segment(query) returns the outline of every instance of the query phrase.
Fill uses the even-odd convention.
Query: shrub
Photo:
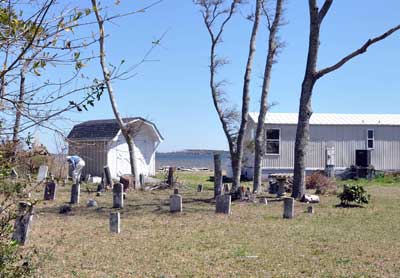
[[[307,175],[306,182],[306,189],[316,189],[315,194],[319,194],[323,195],[329,193],[336,193],[337,186],[335,180],[331,178],[326,177],[325,175],[320,172],[315,172],[308,176]]]
[[[357,185],[344,185],[343,192],[337,195],[341,202],[340,205],[344,206],[348,206],[350,202],[354,202],[360,204],[368,204],[369,202],[370,196],[364,188],[363,186]]]

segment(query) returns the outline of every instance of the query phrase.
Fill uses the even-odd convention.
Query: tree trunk
[[[129,155],[131,172],[134,178],[134,186],[135,190],[139,185],[140,187],[139,179],[139,175],[137,172],[137,166],[135,154],[134,149],[134,144],[133,140],[130,135],[124,136],[126,141],[128,145]]]
[[[265,142],[264,137],[265,131],[264,124],[268,107],[268,96],[269,92],[272,68],[278,47],[277,43],[277,37],[276,37],[281,18],[282,10],[283,0],[277,0],[276,5],[275,13],[275,17],[270,30],[268,48],[268,52],[265,66],[264,75],[260,105],[260,108],[257,126],[255,138],[255,146],[253,176],[253,192],[258,192],[262,182],[262,172],[261,165],[265,147]]]
[[[20,126],[22,114],[22,110],[24,106],[25,90],[25,70],[26,70],[25,66],[21,69],[20,76],[20,88],[19,97],[18,101],[16,105],[16,113],[14,125],[13,130],[13,139],[12,137],[13,145],[13,161],[15,161],[18,150],[19,140],[19,136]]]
[[[305,170],[306,166],[305,163],[307,147],[309,139],[309,120],[312,114],[311,101],[313,87],[316,81],[317,63],[319,46],[320,28],[319,10],[316,4],[315,0],[309,0],[310,24],[309,42],[307,64],[304,79],[302,85],[299,110],[295,144],[294,175],[292,197],[300,199],[305,195]]]
[[[298,122],[296,135],[295,148],[294,175],[292,197],[300,199],[304,196],[305,192],[305,171],[306,167],[305,162],[306,158],[307,148],[310,136],[310,128],[309,121],[312,114],[311,99],[313,87],[315,83],[315,80],[311,79],[303,84],[302,92],[302,96],[300,102],[300,110],[298,118]]]
[[[102,18],[99,13],[96,0],[91,0],[93,9],[95,13],[99,29],[99,43],[100,49],[99,53],[100,61],[101,66],[105,84],[107,88],[108,93],[112,109],[117,122],[128,145],[130,161],[131,171],[134,177],[135,181],[135,188],[139,183],[139,176],[137,172],[136,160],[135,158],[133,138],[134,134],[129,134],[129,129],[123,121],[122,117],[120,115],[115,98],[113,89],[111,85],[111,75],[107,67],[105,59],[105,50],[104,43],[105,37],[104,26],[104,22]]]

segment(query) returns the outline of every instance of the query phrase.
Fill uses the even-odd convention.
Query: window
[[[279,155],[280,153],[280,129],[267,129],[266,132],[266,154],[275,154]]]
[[[367,149],[374,149],[374,130],[372,129],[368,129],[367,132]]]

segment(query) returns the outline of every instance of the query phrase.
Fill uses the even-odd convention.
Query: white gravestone
[[[47,177],[48,170],[48,166],[44,165],[42,165],[41,167],[40,165],[39,172],[37,178],[37,182],[41,182],[45,180]]]

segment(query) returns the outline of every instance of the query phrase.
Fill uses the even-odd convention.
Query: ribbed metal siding
[[[81,157],[86,161],[86,165],[83,171],[83,174],[89,173],[93,176],[101,176],[103,172],[103,168],[106,164],[107,166],[106,157],[108,146],[108,142],[104,141],[76,141],[69,144],[69,155],[77,155]]]
[[[348,167],[355,164],[355,149],[366,149],[366,138],[368,129],[374,129],[375,133],[375,148],[372,152],[372,163],[376,169],[385,170],[395,170],[400,169],[400,126],[334,126],[330,125],[328,126],[311,126],[310,134],[310,142],[308,148],[306,159],[306,168],[324,168],[325,164],[325,151],[328,146],[334,146],[336,151],[336,167]],[[262,164],[263,168],[293,168],[294,162],[294,146],[296,130],[296,125],[267,125],[267,128],[281,128],[281,151],[280,155],[267,155]]]

